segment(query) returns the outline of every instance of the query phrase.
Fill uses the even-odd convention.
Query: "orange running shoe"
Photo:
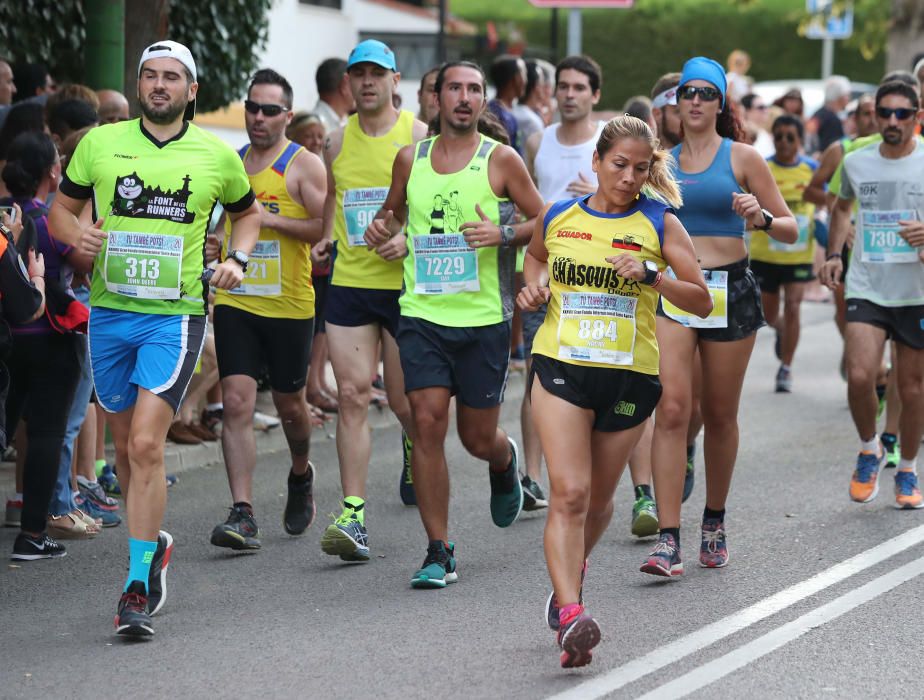
[[[885,463],[887,455],[883,449],[880,455],[866,451],[861,451],[858,455],[856,468],[852,476],[849,493],[852,500],[862,503],[870,502],[877,496],[879,487],[878,482],[878,473]]]
[[[898,470],[895,474],[895,488],[896,508],[901,509],[918,509],[924,507],[924,498],[918,487],[917,476],[915,472],[908,470]]]

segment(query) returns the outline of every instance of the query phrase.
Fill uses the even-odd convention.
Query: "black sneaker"
[[[403,429],[402,432],[402,443],[403,463],[399,491],[401,500],[404,505],[411,506],[417,505],[416,496],[414,489],[411,463],[412,443]]]
[[[524,496],[518,473],[519,457],[518,447],[514,440],[508,436],[508,440],[511,450],[511,459],[505,472],[494,472],[489,469],[489,474],[491,490],[490,507],[492,519],[495,525],[504,528],[513,524],[519,516],[523,508]]]
[[[315,517],[316,509],[313,497],[313,484],[315,476],[315,466],[309,461],[305,481],[294,481],[291,472],[288,481],[288,496],[284,512],[283,523],[285,531],[290,535],[302,535],[312,523]]]
[[[143,582],[139,581],[132,581],[128,588],[122,595],[119,602],[117,614],[115,620],[116,634],[131,637],[149,637],[155,635],[150,616],[147,611],[148,607],[148,601]]]
[[[227,520],[213,529],[210,540],[213,545],[238,550],[255,550],[260,549],[261,543],[259,539],[260,533],[252,511],[247,508],[238,506],[232,506]]]
[[[34,538],[21,531],[15,539],[11,559],[28,561],[51,558],[58,558],[66,556],[66,548],[44,533]]]
[[[548,501],[540,485],[527,475],[521,479],[524,500],[523,505],[523,510],[528,511],[543,509],[548,507]]]
[[[172,554],[174,540],[168,532],[161,530],[158,536],[158,544],[151,563],[148,581],[148,607],[149,615],[153,616],[162,608],[167,596],[166,576]]]

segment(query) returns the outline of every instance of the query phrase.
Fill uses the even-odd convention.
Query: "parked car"
[[[768,105],[791,89],[795,88],[800,90],[804,105],[803,115],[807,120],[824,105],[824,80],[787,79],[756,82],[752,87],[752,91],[760,96]],[[875,93],[878,86],[871,84],[851,81],[852,100],[866,93]]]

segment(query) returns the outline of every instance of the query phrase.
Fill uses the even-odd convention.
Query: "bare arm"
[[[849,234],[851,224],[850,220],[854,199],[845,199],[838,197],[832,210],[831,220],[829,226],[829,233],[826,258],[825,262],[819,271],[819,281],[831,289],[835,289],[840,282],[843,269],[843,263],[840,253]]]
[[[529,135],[525,147],[525,162],[529,173],[534,182],[538,184],[535,172],[535,160],[541,141],[543,132],[542,131]]]
[[[524,260],[524,285],[517,298],[517,304],[523,310],[534,311],[549,300],[550,296],[548,266],[548,252],[545,244],[544,229],[544,220],[550,205],[546,205],[536,218],[532,237],[529,242]]]
[[[107,235],[101,228],[103,222],[102,218],[90,226],[85,226],[80,223],[79,218],[84,208],[86,200],[72,198],[58,190],[49,212],[49,229],[55,232],[55,237],[60,241],[73,247],[83,255],[92,259],[98,254]]]
[[[323,218],[322,239],[312,248],[312,255],[319,264],[325,264],[329,259],[333,243],[334,218],[336,213],[336,186],[333,173],[333,163],[339,154],[342,145],[343,129],[340,129],[327,136],[323,150],[323,159],[326,170],[327,182],[326,194],[323,206]]]
[[[263,206],[255,199],[246,210],[239,212],[225,211],[231,222],[231,229],[229,243],[229,250],[238,250],[249,255],[258,241]],[[227,258],[215,267],[215,271],[209,281],[212,286],[226,290],[230,290],[240,286],[243,278],[243,269],[235,260]]]
[[[843,149],[842,144],[838,141],[829,145],[823,154],[818,167],[814,173],[810,182],[803,193],[803,200],[827,208],[828,204],[828,198],[825,186],[830,180],[843,158]]]
[[[696,257],[695,249],[687,232],[676,216],[672,214],[666,214],[664,224],[664,243],[662,247],[662,255],[675,274],[676,280],[665,274],[657,288],[664,298],[680,308],[692,312],[704,319],[713,310],[713,302]]]
[[[325,201],[327,189],[327,177],[324,165],[318,155],[302,150],[291,165],[286,184],[291,195],[294,189],[295,199],[307,210],[309,218],[303,219],[283,216],[271,212],[262,207],[261,226],[273,229],[296,240],[313,244],[319,242],[323,234]]]
[[[761,209],[766,209],[774,216],[771,229],[767,232],[769,236],[783,243],[794,243],[798,238],[798,225],[781,194],[765,160],[761,157],[758,151],[749,145],[736,143],[732,146],[732,161],[736,176],[739,172],[743,175],[737,179],[749,194],[733,193],[733,207],[737,214],[746,220],[749,228],[756,228],[764,224],[764,219]]]

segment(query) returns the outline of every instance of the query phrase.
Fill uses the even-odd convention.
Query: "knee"
[[[223,412],[223,419],[226,423],[229,419],[233,422],[239,420],[244,420],[251,421],[255,403],[254,399],[248,396],[244,393],[236,389],[223,388],[222,396]]]
[[[875,385],[879,367],[871,368],[863,365],[857,362],[852,362],[848,359],[846,370],[849,389],[870,389]]]
[[[139,467],[154,466],[162,461],[162,457],[164,445],[163,440],[157,440],[153,435],[148,432],[132,434],[129,439],[127,448],[128,456],[133,467]]]
[[[921,401],[924,396],[924,379],[919,373],[911,377],[905,378],[898,384],[898,394],[903,405],[912,405]]]
[[[460,440],[465,448],[470,454],[478,459],[485,460],[489,460],[492,454],[496,435],[496,431],[486,432],[482,431],[476,432],[473,431],[469,432],[461,431],[459,434]]]
[[[419,442],[427,442],[428,438],[435,439],[446,431],[448,416],[446,412],[436,411],[426,407],[419,406],[412,408],[411,413],[416,436],[415,444]]]
[[[671,395],[664,393],[657,406],[655,420],[655,427],[668,430],[686,430],[689,422],[691,411],[691,401],[687,398]]]
[[[550,507],[559,514],[570,517],[587,516],[590,497],[589,486],[578,484],[565,484],[557,487],[553,485]]]
[[[609,520],[614,507],[613,498],[606,499],[608,500],[591,499],[588,507],[587,518],[591,520]]]
[[[368,410],[369,402],[369,390],[364,388],[362,390],[356,383],[345,381],[338,384],[338,393],[339,409],[341,416],[345,413],[352,415],[359,413],[365,414]]]
[[[737,404],[732,405],[703,407],[702,412],[704,425],[711,433],[729,431],[727,430],[736,431],[738,427],[737,414]]]

